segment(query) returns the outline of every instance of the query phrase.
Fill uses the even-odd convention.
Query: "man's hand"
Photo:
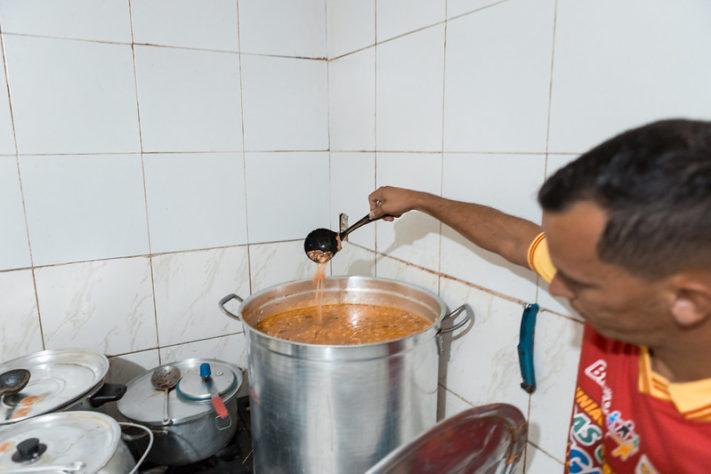
[[[405,213],[416,208],[417,201],[421,196],[422,193],[412,190],[388,186],[377,188],[368,198],[370,206],[370,219],[376,219],[386,215],[383,219],[387,221],[391,221]]]

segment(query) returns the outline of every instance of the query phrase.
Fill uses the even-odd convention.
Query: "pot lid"
[[[108,359],[102,354],[78,349],[65,349],[61,350],[47,350],[26,355],[0,364],[0,374],[15,369],[27,369],[30,373],[29,383],[18,393],[4,396],[0,401],[0,425],[12,423],[60,409],[88,395],[101,385],[109,367]]]
[[[200,366],[198,371],[191,371],[184,375],[178,383],[176,389],[178,396],[184,399],[192,401],[204,401],[212,398],[208,384],[205,377],[209,377],[212,382],[214,388],[220,396],[232,390],[237,382],[236,374],[230,370],[226,370],[218,364],[212,364],[205,362]]]
[[[162,425],[165,399],[165,392],[155,389],[150,381],[154,368],[145,372],[127,383],[127,390],[125,394],[117,404],[118,409],[123,416],[140,423],[152,425]],[[186,379],[186,386],[191,387],[190,381],[195,379],[200,380],[200,364],[209,362],[212,372],[214,382],[221,381],[217,388],[225,402],[235,396],[242,383],[242,371],[236,366],[226,362],[213,359],[194,358],[168,364],[178,367],[181,372],[181,380],[177,383],[180,387]],[[168,391],[168,416],[173,424],[193,419],[213,410],[209,397],[203,400],[192,400],[179,396],[177,388]],[[188,389],[188,393],[196,395],[203,395],[207,393],[207,389],[199,390]]]
[[[102,413],[85,411],[68,411],[43,415],[15,424],[0,428],[0,472],[13,472],[22,468],[49,466],[68,466],[81,461],[84,465],[81,472],[96,472],[108,463],[119,445],[121,431],[119,425],[114,419]]]

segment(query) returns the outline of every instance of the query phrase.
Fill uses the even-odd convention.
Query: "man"
[[[545,182],[537,197],[543,209],[542,226],[480,205],[449,200],[429,194],[392,187],[377,188],[369,197],[372,218],[387,214],[397,218],[410,209],[425,212],[453,228],[475,244],[520,265],[530,267],[548,281],[551,294],[564,297],[586,320],[568,445],[566,472],[711,473],[711,122],[667,120],[630,130],[605,142],[563,167]]]

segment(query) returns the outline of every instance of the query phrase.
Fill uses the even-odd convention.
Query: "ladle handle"
[[[368,214],[342,232],[339,233],[340,239],[343,240],[347,237],[348,234],[364,225],[379,219],[386,216],[383,216],[373,219],[370,218],[369,214]]]

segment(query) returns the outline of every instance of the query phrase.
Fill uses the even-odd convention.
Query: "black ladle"
[[[25,369],[14,369],[0,374],[0,398],[5,396],[14,394],[22,390],[26,386],[30,379],[30,372]]]
[[[340,249],[339,237],[342,242],[348,234],[364,225],[379,219],[379,218],[372,219],[367,215],[343,231],[339,233],[323,228],[316,229],[309,233],[304,242],[304,250],[309,259],[317,263],[327,263]]]

